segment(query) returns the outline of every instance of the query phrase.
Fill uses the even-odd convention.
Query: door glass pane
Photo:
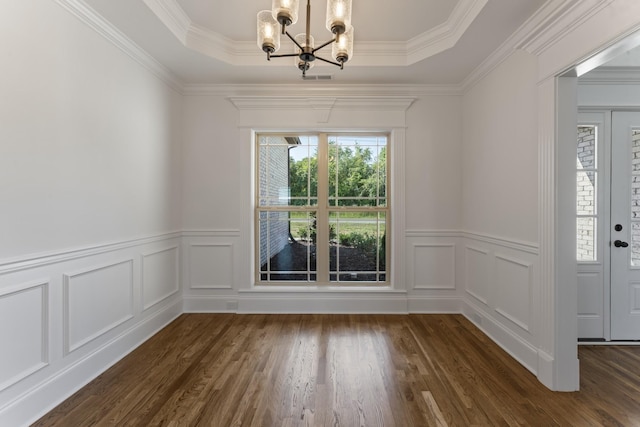
[[[580,216],[577,220],[577,261],[596,261],[595,241],[597,220],[592,217],[586,217],[582,218]]]
[[[631,222],[631,240],[630,244],[631,254],[631,267],[640,267],[640,222]]]
[[[631,158],[632,166],[632,172],[640,172],[640,130],[636,129],[632,129],[632,154]]]
[[[597,137],[596,126],[578,126],[577,151],[578,169],[596,169]]]
[[[631,135],[632,137],[632,155],[631,161],[632,165],[631,184],[631,231],[630,254],[630,265],[633,267],[640,267],[640,222],[637,221],[640,220],[640,130],[634,128]]]
[[[598,195],[597,132],[597,127],[592,125],[580,125],[577,129],[576,162],[576,199],[577,231],[577,261],[592,262],[597,260],[597,235]]]
[[[597,173],[592,171],[577,171],[577,215],[592,215],[596,214],[596,183]]]

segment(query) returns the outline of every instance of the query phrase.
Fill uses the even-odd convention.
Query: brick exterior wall
[[[263,137],[267,145],[260,145],[259,152],[259,187],[260,205],[264,199],[269,206],[288,206],[289,180],[289,148],[283,138],[275,137]],[[269,259],[280,252],[288,244],[289,232],[289,212],[260,212],[260,246],[259,250],[260,258],[260,265],[264,266]]]
[[[578,127],[577,152],[578,169],[585,169],[588,171],[578,171],[577,176],[577,213],[581,215],[596,215],[596,204],[595,172],[589,171],[596,168],[595,162],[596,158],[596,128],[591,126],[587,127]],[[578,219],[577,226],[577,261],[592,261],[596,259],[595,236],[594,218],[590,217],[583,217]]]

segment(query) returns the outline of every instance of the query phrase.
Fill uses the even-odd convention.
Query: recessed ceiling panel
[[[360,40],[375,41],[407,41],[446,22],[460,0],[353,0],[353,25]],[[175,0],[195,24],[216,32],[227,38],[238,41],[254,40],[255,36],[255,20],[257,11],[271,9],[271,0],[249,0],[224,2],[207,0]],[[329,32],[323,27],[326,11],[326,0],[311,0],[312,31],[319,38]],[[300,0],[300,18],[295,32],[304,32],[304,24],[306,1]]]

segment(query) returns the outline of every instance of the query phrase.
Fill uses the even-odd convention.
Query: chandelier
[[[344,64],[353,56],[353,35],[354,31],[351,25],[351,18],[352,0],[327,0],[326,28],[335,36],[331,39],[315,48],[314,38],[310,35],[310,0],[307,0],[306,13],[306,32],[293,36],[287,31],[287,27],[296,23],[298,19],[299,0],[272,0],[272,10],[261,10],[257,16],[257,44],[267,55],[267,60],[277,57],[293,57],[297,68],[302,71],[302,77],[306,77],[306,73],[314,64],[316,59],[339,67],[343,70]],[[287,36],[294,44],[294,52],[287,54],[273,54],[280,49],[280,34]],[[316,52],[332,44],[332,60],[318,56]]]

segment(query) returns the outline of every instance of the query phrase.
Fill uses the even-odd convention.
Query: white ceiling
[[[353,0],[353,25],[355,29],[354,58],[346,64],[344,69],[319,63],[309,74],[333,75],[334,83],[365,84],[459,84],[494,51],[546,1],[543,0]],[[300,80],[300,72],[294,67],[292,58],[274,58],[269,62],[256,44],[256,12],[271,8],[271,0],[216,1],[212,0],[83,0],[92,8],[184,82],[196,84],[270,84],[292,83]],[[324,27],[326,0],[311,0],[312,34],[318,43],[330,39],[330,34]],[[290,31],[293,35],[304,31],[306,1],[300,0],[300,20]],[[293,46],[283,39],[280,53],[293,52]],[[326,55],[330,58],[330,47],[326,47]]]

